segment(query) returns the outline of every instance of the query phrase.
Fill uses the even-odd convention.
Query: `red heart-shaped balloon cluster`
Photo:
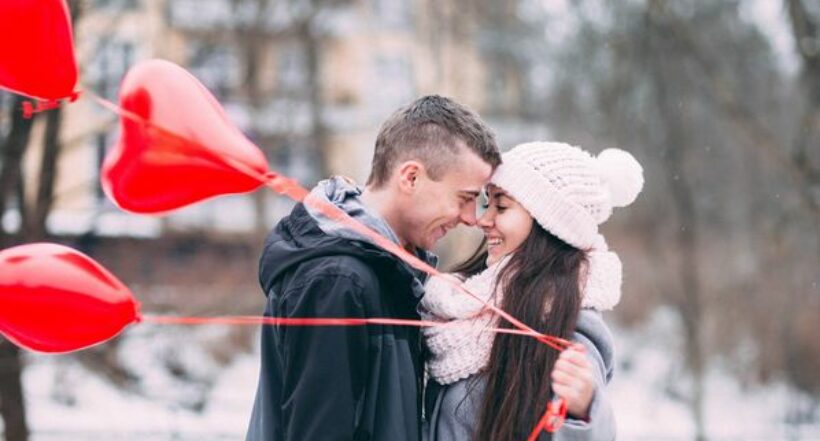
[[[0,29],[2,33],[0,40],[0,87],[31,97],[53,100],[71,96],[77,83],[78,71],[74,51],[71,22],[68,8],[64,0],[0,0]]]
[[[139,319],[139,305],[134,299],[129,289],[107,270],[86,255],[65,246],[46,243],[35,243],[10,248],[0,252],[0,333],[19,346],[32,350],[46,352],[66,352],[81,349],[107,340],[117,335],[123,328]]]
[[[264,181],[269,166],[262,152],[233,125],[217,101],[198,80],[182,68],[170,62],[161,60],[148,60],[138,64],[130,70],[123,81],[120,94],[121,132],[119,140],[105,159],[102,174],[102,185],[108,195],[123,209],[138,213],[159,213],[182,207],[207,198],[224,194],[248,192],[257,189]]]

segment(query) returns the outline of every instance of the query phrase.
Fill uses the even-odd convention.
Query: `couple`
[[[363,189],[340,176],[321,182],[310,195],[333,203],[355,219],[434,266],[438,258],[428,251],[451,229],[461,223],[482,228],[486,238],[474,256],[454,271],[453,277],[428,277],[354,232],[340,226],[309,206],[299,204],[268,235],[260,263],[260,281],[267,297],[266,317],[382,317],[449,322],[448,326],[424,329],[398,326],[335,327],[266,326],[262,330],[262,363],[256,398],[247,436],[248,441],[313,440],[426,441],[473,440],[509,441],[525,440],[554,395],[566,399],[569,419],[552,440],[610,440],[615,438],[614,421],[604,388],[612,373],[612,339],[598,311],[613,308],[620,296],[621,266],[616,254],[609,252],[597,226],[609,217],[613,206],[626,206],[635,199],[643,183],[641,168],[629,153],[608,149],[596,158],[575,147],[557,143],[522,144],[501,156],[492,131],[471,111],[450,99],[428,95],[395,112],[383,125],[377,137],[370,177]],[[560,353],[529,337],[487,332],[485,328],[512,327],[475,300],[458,291],[456,283],[541,332],[575,341],[577,345]],[[476,219],[476,203],[483,190],[489,195],[485,213]],[[545,431],[539,439],[551,439]]]

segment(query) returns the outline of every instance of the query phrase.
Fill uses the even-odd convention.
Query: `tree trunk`
[[[29,435],[21,379],[22,365],[18,348],[3,338],[0,342],[0,416],[3,420],[6,441],[28,441]],[[28,144],[34,119],[25,119],[22,114],[22,103],[26,100],[20,96],[15,96],[11,110],[11,128],[8,136],[2,144],[2,165],[0,169],[0,219],[5,213],[10,197],[17,197],[22,219],[24,208],[21,187],[22,178],[21,164],[23,155]],[[0,247],[5,248],[11,246],[18,238],[3,229],[0,229]]]
[[[16,196],[15,191],[19,179],[21,175],[21,163],[24,152],[28,144],[33,123],[36,118],[27,119],[22,116],[22,106],[25,99],[21,96],[14,96],[11,112],[11,128],[7,137],[2,145],[2,164],[0,168],[0,216],[5,213],[8,203],[9,197]],[[3,231],[0,246],[7,247],[9,243],[7,232]]]
[[[244,27],[240,26],[236,27],[234,38],[240,47],[241,63],[243,70],[242,93],[250,110],[252,121],[256,121],[267,99],[263,96],[260,73],[260,61],[263,51],[267,50],[265,36],[265,14],[268,10],[269,0],[255,0],[256,15],[255,20]],[[256,191],[250,196],[253,200],[255,214],[254,229],[257,236],[264,237],[268,229],[266,215],[268,208],[267,200],[268,192],[264,191]],[[234,15],[238,17],[244,2],[233,0],[232,6]],[[271,153],[266,145],[259,145],[266,157]],[[255,135],[256,128],[251,124],[251,138]],[[251,140],[258,144],[258,139]]]
[[[33,209],[29,215],[27,220],[24,237],[26,242],[35,242],[45,240],[47,235],[46,226],[46,220],[52,206],[54,195],[54,187],[57,177],[57,165],[60,148],[59,135],[62,118],[62,108],[57,108],[47,113],[43,155],[41,161],[41,165],[36,197]]]
[[[12,126],[9,135],[3,144],[2,155],[2,168],[0,168],[0,219],[5,212],[10,196],[14,195],[18,202],[21,220],[21,231],[16,235],[4,230],[0,234],[0,244],[4,248],[14,245],[22,238],[27,242],[43,241],[46,236],[46,219],[52,205],[59,150],[59,134],[61,123],[62,110],[58,108],[47,113],[45,138],[36,198],[33,209],[28,209],[24,196],[24,177],[22,171],[22,159],[29,143],[30,135],[34,120],[23,118],[21,109],[24,98],[16,95],[11,112]],[[23,367],[19,349],[7,340],[0,340],[0,416],[2,416],[6,441],[28,441],[29,435],[21,374]]]
[[[309,161],[319,167],[318,174],[321,180],[326,178],[330,172],[327,154],[328,131],[323,118],[324,110],[324,101],[321,74],[321,38],[312,34],[311,27],[312,20],[306,20],[301,27],[299,35],[304,45],[306,52],[309,97],[312,126],[311,141],[312,145],[310,150],[311,154]]]
[[[686,108],[670,101],[670,96],[685,96],[685,91],[672,92],[672,88],[684,83],[674,77],[675,62],[667,56],[670,52],[665,40],[668,33],[657,20],[665,13],[660,2],[652,1],[647,12],[647,37],[651,39],[649,60],[654,73],[653,78],[658,110],[662,123],[663,142],[667,153],[667,174],[672,178],[670,185],[672,199],[679,227],[676,231],[674,241],[679,254],[678,265],[681,292],[677,295],[676,307],[682,319],[684,330],[687,362],[693,379],[690,403],[694,421],[697,441],[706,441],[703,407],[704,399],[705,354],[701,332],[701,326],[703,322],[703,308],[697,258],[697,217],[693,194],[685,168],[685,151],[689,148],[686,131],[681,121],[686,117],[680,110]]]
[[[22,370],[22,365],[18,348],[4,338],[0,343],[0,412],[3,416],[5,441],[27,441],[29,437],[21,378]]]
[[[820,167],[817,163],[819,157],[811,158],[808,150],[817,146],[820,141],[820,52],[813,48],[809,48],[812,44],[816,45],[820,36],[818,25],[801,0],[787,0],[786,6],[790,15],[795,46],[802,61],[802,69],[800,81],[806,100],[795,140],[795,148],[792,157],[795,167],[805,176],[810,188],[806,189],[813,204],[816,220],[820,223],[820,199],[816,196],[820,186]]]

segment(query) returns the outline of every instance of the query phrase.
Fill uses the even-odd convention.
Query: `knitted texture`
[[[490,180],[519,202],[542,227],[567,243],[587,252],[587,264],[582,285],[582,292],[586,300],[596,304],[600,310],[612,309],[620,300],[622,280],[622,264],[617,254],[609,250],[605,239],[598,231],[598,226],[610,217],[613,208],[632,204],[643,187],[643,172],[640,165],[630,153],[617,149],[607,149],[596,157],[579,148],[564,143],[534,142],[517,146],[501,156],[503,161]]]
[[[446,325],[438,327],[424,328],[425,340],[430,353],[427,365],[428,372],[439,384],[450,384],[467,377],[481,370],[488,363],[494,334],[485,330],[497,322],[494,312],[485,308],[483,303],[464,293],[440,276],[429,278],[425,286],[425,294],[421,301],[420,313],[425,320],[448,321]],[[460,283],[462,287],[487,302],[498,306],[500,303],[501,289],[494,295],[493,291],[495,280],[508,259],[504,259],[480,273]]]
[[[615,149],[607,149],[596,159],[582,149],[562,143],[535,142],[519,145],[502,155],[502,162],[490,181],[503,189],[521,203],[541,226],[566,242],[580,249],[587,250],[593,248],[598,241],[598,226],[610,217],[613,206],[625,206],[633,201],[643,185],[642,168],[629,153]]]
[[[427,365],[429,375],[441,384],[450,384],[482,371],[488,364],[495,334],[487,329],[498,326],[498,316],[481,302],[464,293],[450,282],[456,280],[450,275],[430,277],[425,286],[425,295],[421,301],[421,314],[424,319],[446,322],[443,326],[427,328],[423,330],[430,355]],[[458,284],[481,299],[496,306],[501,305],[503,298],[503,288],[495,285],[500,273],[509,260],[510,256]],[[601,310],[609,309],[618,302],[617,293],[597,288],[594,295],[585,295],[582,301],[582,308]]]
[[[633,156],[623,150],[609,149],[594,157],[580,148],[561,143],[536,142],[520,145],[502,155],[502,162],[490,180],[522,205],[541,226],[563,241],[586,252],[587,261],[581,282],[582,307],[602,311],[612,309],[621,297],[622,265],[617,254],[609,250],[605,239],[598,231],[598,226],[610,217],[613,207],[627,206],[634,201],[643,186],[643,170]],[[428,365],[429,374],[441,384],[450,384],[481,371],[488,363],[494,337],[487,329],[497,326],[497,316],[479,301],[465,294],[444,279],[453,275],[430,277],[421,304],[422,315],[427,319],[448,322],[443,326],[425,329],[424,333],[431,355]],[[480,298],[497,306],[501,304],[503,288],[495,286],[498,275],[509,260],[508,256],[481,273],[457,283]]]

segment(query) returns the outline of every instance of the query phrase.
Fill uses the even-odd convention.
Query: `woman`
[[[621,265],[617,255],[609,250],[597,227],[609,217],[613,208],[631,204],[643,186],[642,168],[628,152],[610,148],[594,158],[579,148],[559,143],[531,143],[518,146],[503,155],[503,160],[489,184],[487,210],[478,222],[486,238],[474,256],[454,271],[463,287],[543,333],[573,340],[578,344],[560,353],[532,338],[488,332],[487,328],[512,326],[438,276],[430,279],[421,305],[426,318],[454,322],[447,326],[425,329],[425,339],[431,355],[427,365],[430,378],[427,397],[428,441],[474,440],[487,441],[525,441],[555,394],[567,400],[568,418],[563,427],[551,437],[555,440],[610,440],[615,438],[614,419],[604,389],[612,374],[612,338],[599,313],[613,307],[620,299]],[[545,431],[539,439],[551,439]]]

